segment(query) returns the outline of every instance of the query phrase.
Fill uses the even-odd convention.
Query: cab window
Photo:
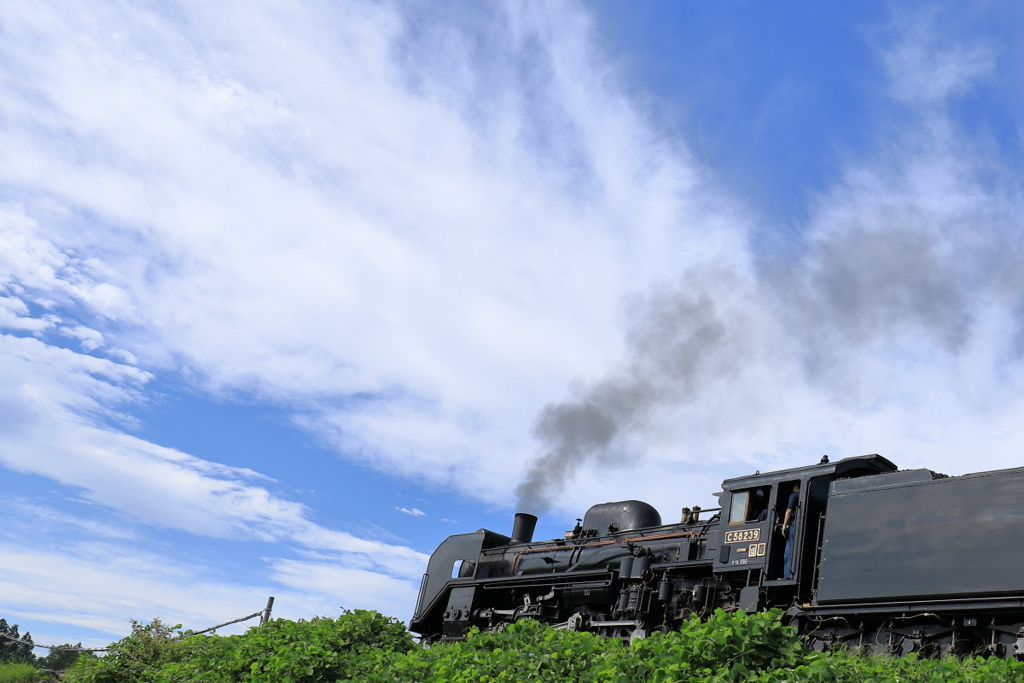
[[[768,509],[770,488],[766,487],[757,487],[745,490],[733,492],[730,507],[729,524],[740,524],[764,521]]]
[[[749,491],[738,491],[732,493],[731,505],[729,519],[729,524],[739,524],[746,522],[746,513],[749,496]]]

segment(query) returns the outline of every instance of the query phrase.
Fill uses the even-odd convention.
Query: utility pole
[[[275,598],[273,596],[269,596],[266,607],[261,616],[260,627],[268,622],[269,622],[271,613]]]

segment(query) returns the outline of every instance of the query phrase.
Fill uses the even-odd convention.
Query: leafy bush
[[[400,622],[371,611],[358,610],[344,613],[337,619],[317,617],[309,621],[274,620],[241,636],[197,638],[192,655],[186,660],[166,666],[151,680],[155,683],[312,683],[355,679],[386,667],[394,656],[415,649],[411,635]]]
[[[684,622],[678,632],[656,633],[646,640],[635,642],[631,652],[630,675],[632,680],[673,681],[683,678],[698,680],[752,680],[761,673],[773,669],[789,668],[804,662],[806,655],[794,628],[781,625],[779,609],[750,615],[740,611],[727,613],[718,609],[713,618],[705,622],[695,618]]]
[[[365,679],[374,683],[462,683],[530,681],[549,681],[553,683],[628,682],[711,681],[755,680],[760,674],[804,663],[806,655],[793,628],[781,626],[779,611],[753,615],[719,612],[708,623],[695,619],[685,623],[679,632],[657,633],[628,647],[616,639],[606,639],[592,634],[558,630],[530,621],[516,623],[503,632],[483,633],[473,630],[466,642],[438,643],[426,650],[415,650],[393,660],[391,667]]]
[[[556,629],[530,620],[517,623],[500,632],[471,631],[467,641],[418,647],[401,623],[374,612],[356,610],[337,617],[294,622],[279,619],[235,637],[196,636],[179,639],[179,633],[156,620],[148,626],[134,625],[132,635],[116,644],[108,658],[82,656],[67,680],[88,683],[330,683],[349,680],[367,683],[517,683],[521,681],[559,683],[835,683],[885,683],[892,680],[902,683],[1007,683],[1024,681],[1024,663],[994,659],[925,659],[869,657],[852,653],[824,654],[803,650],[794,629],[781,625],[779,610],[756,614],[717,612],[707,623],[696,619],[685,622],[678,632],[657,633],[626,646],[621,640]],[[11,683],[22,683],[31,679],[11,679]]]
[[[0,664],[0,683],[35,683],[36,681],[48,679],[50,677],[41,672],[33,666],[29,664],[20,662],[4,662]]]
[[[1024,679],[1024,663],[1012,660],[973,658],[918,659],[914,654],[904,657],[864,656],[853,653],[840,652],[833,654],[808,654],[806,663],[791,670],[771,672],[758,680],[768,683],[788,681],[805,681],[817,683],[844,683],[851,681],[886,683],[890,681],[905,683],[1018,683]]]
[[[80,642],[75,645],[68,643],[53,648],[47,655],[36,660],[36,665],[41,669],[56,671],[64,671],[73,665],[82,653],[74,649],[82,647],[82,643]]]
[[[31,664],[36,658],[33,652],[31,633],[19,634],[18,624],[10,625],[5,618],[0,618],[0,640],[0,662],[15,662]]]
[[[157,670],[170,663],[180,661],[191,656],[195,648],[192,639],[181,639],[180,625],[170,626],[164,624],[157,618],[147,625],[132,620],[132,633],[125,638],[112,644],[105,657],[80,656],[67,672],[64,679],[75,683],[149,683]]]
[[[391,667],[365,679],[374,683],[458,683],[544,681],[563,683],[592,680],[596,671],[616,669],[615,659],[622,656],[624,649],[620,641],[601,638],[592,634],[559,630],[531,621],[524,621],[511,625],[506,631],[482,633],[474,629],[466,642],[438,643],[427,649],[418,649],[393,659]]]

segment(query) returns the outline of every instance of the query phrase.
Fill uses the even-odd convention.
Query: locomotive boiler
[[[536,516],[516,514],[511,537],[484,529],[447,538],[430,557],[409,628],[428,639],[462,640],[471,626],[495,630],[521,619],[535,619],[565,628],[627,639],[640,638],[655,630],[676,629],[685,618],[709,616],[715,609],[753,611],[780,607],[810,647],[821,650],[855,646],[886,654],[959,654],[983,652],[1002,657],[1024,656],[1024,467],[950,477],[925,469],[901,470],[877,453],[792,469],[727,479],[718,495],[721,508],[684,510],[680,522],[665,524],[653,506],[634,500],[594,505],[563,538],[533,541]],[[782,522],[794,491],[798,500],[785,535]],[[791,544],[790,572],[784,567],[787,541]]]

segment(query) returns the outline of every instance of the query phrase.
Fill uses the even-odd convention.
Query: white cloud
[[[132,539],[139,536],[134,530],[124,525],[111,524],[96,520],[63,513],[49,506],[36,504],[25,498],[0,503],[7,528],[30,525],[34,532],[40,535],[48,535],[60,531],[77,530],[91,537],[122,539]]]
[[[120,418],[119,406],[138,400],[149,375],[133,367],[51,346],[39,340],[0,334],[0,362],[6,371],[0,377],[0,462],[12,469],[45,477],[78,490],[83,499],[121,513],[126,519],[156,528],[173,529],[208,537],[292,542],[337,553],[368,558],[368,570],[408,579],[420,576],[427,557],[406,547],[366,540],[312,523],[304,506],[281,498],[259,485],[269,479],[249,469],[229,467],[156,445],[103,425],[99,420]],[[77,525],[90,534],[104,536],[104,526]],[[55,519],[41,507],[26,510]]]
[[[329,580],[331,566],[270,557],[268,563],[274,576],[263,585],[227,580],[199,564],[191,564],[179,558],[142,551],[138,547],[103,543],[74,543],[60,550],[37,549],[30,544],[5,542],[0,547],[6,563],[0,583],[7,618],[40,624],[31,630],[35,642],[50,644],[82,641],[85,646],[102,647],[130,633],[129,619],[145,621],[156,617],[197,631],[263,609],[268,595],[275,595],[274,617],[297,619],[318,615],[337,616],[341,602],[347,607],[363,607],[407,617],[414,603],[417,582],[391,578],[368,571],[342,570],[338,577],[348,579],[332,585]],[[259,620],[221,629],[223,635],[241,632]]]
[[[117,415],[110,405],[135,398],[145,374],[134,368],[48,346],[37,340],[0,335],[0,356],[6,371],[0,379],[0,404],[4,407],[0,440],[0,460],[12,469],[39,475],[82,490],[82,496],[153,527],[177,529],[204,536],[263,539],[292,539],[311,546],[374,555],[386,563],[389,558],[416,563],[426,558],[408,549],[359,539],[347,533],[327,530],[308,521],[305,507],[283,499],[248,481],[266,479],[251,470],[212,463],[93,423],[81,414]]]
[[[0,326],[13,330],[22,330],[37,333],[49,329],[54,325],[53,317],[32,317],[28,315],[30,308],[20,299],[12,297],[0,297]]]
[[[899,13],[889,28],[895,35],[895,43],[882,45],[880,51],[890,79],[890,92],[895,99],[914,107],[918,107],[945,103],[949,98],[962,95],[977,85],[978,79],[994,74],[997,51],[988,45],[968,44],[953,40],[936,29],[937,17],[942,11],[936,7],[923,11]]]
[[[407,621],[411,616],[419,586],[418,581],[401,580],[359,568],[349,567],[335,563],[317,563],[292,560],[280,560],[272,563],[272,578],[283,585],[305,592],[312,592],[336,598],[339,602],[339,606],[348,609],[370,609]]]
[[[104,345],[104,339],[102,334],[97,331],[82,325],[75,326],[62,329],[62,333],[66,335],[80,340],[83,351],[92,351],[97,349]]]
[[[426,513],[416,508],[396,507],[396,509],[406,514],[416,517],[421,516],[425,516]]]

